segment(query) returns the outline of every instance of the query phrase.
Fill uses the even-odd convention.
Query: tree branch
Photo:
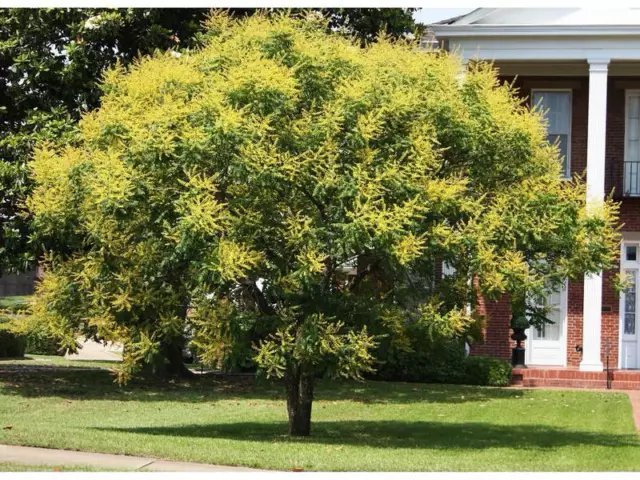
[[[251,296],[254,301],[256,306],[261,313],[267,315],[274,315],[276,312],[274,308],[269,304],[264,296],[263,292],[259,289],[254,281],[246,279],[243,283],[249,292]]]

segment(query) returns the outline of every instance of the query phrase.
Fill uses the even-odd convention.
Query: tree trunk
[[[171,343],[161,342],[160,353],[153,363],[148,364],[143,367],[143,371],[160,378],[173,377],[177,376],[183,378],[191,378],[196,375],[186,367],[182,354],[182,342],[175,341]]]
[[[310,436],[312,403],[313,399],[314,378],[313,374],[301,372],[300,367],[290,367],[285,375],[285,383],[287,395],[287,407],[289,422],[289,434],[293,436]]]
[[[183,347],[181,342],[174,342],[176,343],[165,344],[163,350],[163,354],[167,361],[166,370],[167,374],[186,378],[190,378],[196,375],[188,369],[185,364],[182,352]]]

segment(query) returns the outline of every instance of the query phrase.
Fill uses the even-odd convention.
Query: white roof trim
[[[640,35],[640,25],[516,25],[484,25],[474,24],[472,25],[431,25],[436,35],[440,39],[462,37],[468,37],[543,36],[571,36],[575,37],[594,36],[631,36]]]

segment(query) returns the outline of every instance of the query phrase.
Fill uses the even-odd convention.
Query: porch
[[[613,284],[613,274],[621,273],[634,281],[640,276],[639,234],[640,224],[640,44],[636,57],[616,58],[599,51],[597,56],[575,59],[528,59],[518,61],[512,58],[494,59],[494,64],[503,80],[514,84],[520,93],[532,106],[539,104],[547,116],[549,141],[557,143],[563,160],[563,178],[578,174],[586,176],[588,209],[596,209],[605,196],[611,196],[621,203],[620,218],[624,242],[620,252],[620,270],[587,275],[579,282],[549,300],[553,308],[553,325],[529,336],[527,365],[553,365],[550,369],[541,367],[513,377],[524,386],[558,386],[584,388],[607,388],[604,344],[610,345],[612,351],[611,368],[640,369],[640,337],[637,333],[636,312],[640,312],[640,295],[636,295],[636,283],[621,296],[616,293]],[[640,372],[618,373],[610,371],[609,379],[614,388],[640,389]],[[565,372],[558,372],[556,366],[568,367]]]

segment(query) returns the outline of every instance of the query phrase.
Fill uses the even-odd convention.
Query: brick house
[[[572,282],[549,297],[548,302],[554,306],[552,317],[555,323],[540,330],[528,332],[526,360],[530,368],[515,375],[532,385],[549,385],[602,386],[605,378],[613,379],[614,386],[625,388],[640,388],[640,358],[639,318],[640,296],[637,289],[640,273],[640,9],[631,9],[482,8],[431,26],[442,48],[459,53],[466,64],[476,59],[492,61],[504,81],[515,81],[521,95],[534,105],[540,104],[546,111],[550,141],[557,141],[564,156],[564,175],[586,174],[588,202],[594,204],[610,193],[621,205],[621,230],[623,237],[618,268]],[[488,317],[484,344],[472,345],[472,354],[484,354],[509,359],[511,352],[509,303],[505,299],[484,306]],[[619,296],[614,290],[612,280],[618,271],[629,277],[632,287]],[[607,365],[616,371],[606,376]]]

